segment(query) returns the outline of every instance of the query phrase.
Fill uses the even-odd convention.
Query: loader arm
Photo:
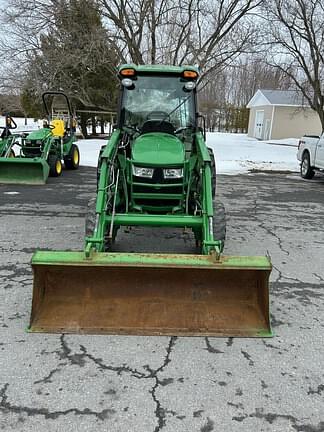
[[[101,157],[101,165],[100,174],[97,192],[96,207],[96,218],[94,231],[92,237],[85,237],[85,256],[89,257],[92,250],[100,252],[104,251],[104,236],[107,225],[106,212],[108,193],[110,170],[113,169],[113,162],[117,154],[118,147],[121,131],[117,129],[112,135]]]
[[[197,132],[195,136],[197,145],[198,160],[202,174],[202,206],[203,212],[202,216],[203,220],[203,254],[215,254],[216,259],[219,259],[221,248],[221,242],[213,237],[213,218],[214,214],[213,209],[212,185],[211,164],[211,159],[201,132]]]

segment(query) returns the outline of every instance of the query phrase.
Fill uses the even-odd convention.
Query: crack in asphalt
[[[317,273],[313,273],[313,274],[320,282],[324,282],[324,278],[323,278],[319,275]]]
[[[249,361],[249,366],[254,366],[254,362],[251,357],[250,354],[245,351],[241,349],[241,352],[245,358]]]
[[[58,368],[56,368],[51,371],[50,371],[48,375],[43,378],[33,382],[35,383],[33,384],[47,383],[51,383],[52,381],[51,379],[53,375],[60,371],[62,369]]]
[[[206,348],[205,349],[209,352],[213,354],[221,354],[225,352],[220,350],[216,348],[215,348],[211,345],[208,337],[205,337]]]
[[[291,415],[285,414],[279,414],[270,412],[265,414],[263,408],[257,408],[254,413],[248,414],[244,414],[240,416],[235,416],[231,419],[238,422],[242,422],[248,418],[256,418],[265,420],[268,423],[272,425],[277,419],[283,419],[287,420],[291,423],[291,427],[298,432],[322,432],[324,429],[324,421],[320,421],[319,425],[313,425],[308,423],[303,424],[295,417]]]
[[[46,408],[32,408],[27,406],[19,405],[14,405],[8,401],[7,390],[9,386],[9,383],[6,383],[0,390],[0,410],[6,412],[10,412],[18,414],[27,414],[28,416],[43,415],[47,419],[55,419],[61,416],[64,416],[68,414],[73,413],[77,415],[81,415],[94,416],[100,420],[104,420],[115,414],[116,411],[112,409],[105,409],[101,411],[94,411],[89,408],[85,408],[81,410],[77,408],[70,408],[66,410],[58,411],[51,411]]]
[[[162,372],[171,361],[170,357],[176,341],[177,337],[174,336],[170,338],[168,345],[166,349],[166,354],[163,363],[156,369],[152,369],[149,365],[145,365],[144,368],[148,373],[141,372],[136,369],[132,368],[125,364],[121,366],[114,366],[105,364],[101,358],[97,358],[88,352],[85,346],[80,344],[81,354],[72,354],[72,351],[69,347],[64,334],[60,335],[60,341],[61,351],[54,351],[59,357],[60,360],[68,360],[71,365],[77,365],[80,367],[84,367],[86,358],[92,361],[101,370],[115,372],[119,375],[126,373],[138,379],[154,379],[155,383],[150,391],[153,400],[156,406],[155,411],[155,415],[157,419],[157,424],[153,432],[160,432],[165,425],[167,410],[163,408],[156,395],[156,391],[159,386],[166,386],[166,379],[162,380],[158,378],[158,374]],[[54,418],[53,415],[56,416],[71,412],[96,415],[100,419],[104,420],[107,410],[97,413],[86,410],[76,412],[76,409],[72,409],[62,412],[49,413],[47,409],[39,408],[41,409],[36,409],[35,414],[41,414],[48,418]],[[55,373],[61,372],[61,368],[55,368],[44,378],[34,382],[34,384],[52,382],[51,379]],[[24,407],[25,413],[32,408]],[[172,382],[169,380],[168,384]]]
[[[146,369],[150,372],[149,378],[155,378],[155,384],[150,392],[154,401],[156,405],[155,413],[158,423],[153,432],[158,432],[162,430],[166,423],[166,410],[162,406],[160,402],[156,396],[156,391],[159,385],[163,385],[161,380],[158,377],[158,373],[162,372],[165,368],[170,363],[171,359],[170,360],[171,353],[178,338],[173,335],[170,339],[168,346],[166,350],[166,355],[163,363],[160,367],[155,370],[153,370],[146,365]]]
[[[278,245],[280,250],[286,254],[288,256],[290,255],[289,251],[283,248],[282,243],[282,241],[279,235],[278,235],[273,231],[270,228],[266,227],[264,222],[259,223],[259,225],[262,229],[263,229],[269,234],[276,238]]]

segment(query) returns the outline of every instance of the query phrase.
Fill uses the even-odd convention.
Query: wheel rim
[[[57,174],[61,174],[62,169],[62,165],[60,160],[57,160],[56,163],[56,170]]]
[[[306,158],[304,158],[302,162],[302,166],[301,168],[303,176],[304,174],[305,176],[307,172],[309,167],[308,159]]]
[[[73,156],[73,161],[74,165],[77,165],[79,161],[79,154],[77,149],[74,149]]]

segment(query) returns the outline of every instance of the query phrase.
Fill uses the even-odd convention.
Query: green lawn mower
[[[115,131],[99,155],[97,194],[94,202],[90,202],[86,225],[85,247],[83,252],[38,251],[33,255],[34,287],[30,331],[49,332],[140,334],[159,335],[270,336],[268,280],[272,265],[267,257],[222,256],[225,239],[225,208],[215,197],[215,164],[213,153],[206,145],[204,127],[199,127],[196,91],[199,71],[193,67],[123,65],[118,72],[121,84],[118,121]],[[192,230],[197,250],[196,254],[115,253],[114,249],[120,227],[166,227]]]
[[[75,137],[76,123],[73,117],[70,103],[66,95],[61,92],[45,92],[42,97],[45,108],[48,118],[44,121],[43,128],[33,131],[27,134],[21,134],[19,140],[12,140],[7,146],[7,150],[0,158],[0,183],[27,184],[45,184],[47,180],[48,176],[57,177],[61,175],[63,167],[63,162],[66,169],[78,169],[80,159],[79,150],[75,142]],[[18,145],[21,151],[14,157],[9,157],[13,155],[13,145]],[[50,98],[51,100],[51,111],[48,104]],[[59,102],[58,108],[55,105]]]

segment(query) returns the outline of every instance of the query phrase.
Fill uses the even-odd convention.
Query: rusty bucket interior
[[[192,266],[178,264],[167,267],[159,265],[133,265],[127,266],[117,263],[102,265],[68,263],[34,264],[34,289],[30,331],[56,333],[126,334],[147,335],[154,335],[259,336],[266,337],[271,335],[269,316],[269,301],[268,282],[270,270],[265,268],[253,268],[249,267],[233,268],[226,266]]]

